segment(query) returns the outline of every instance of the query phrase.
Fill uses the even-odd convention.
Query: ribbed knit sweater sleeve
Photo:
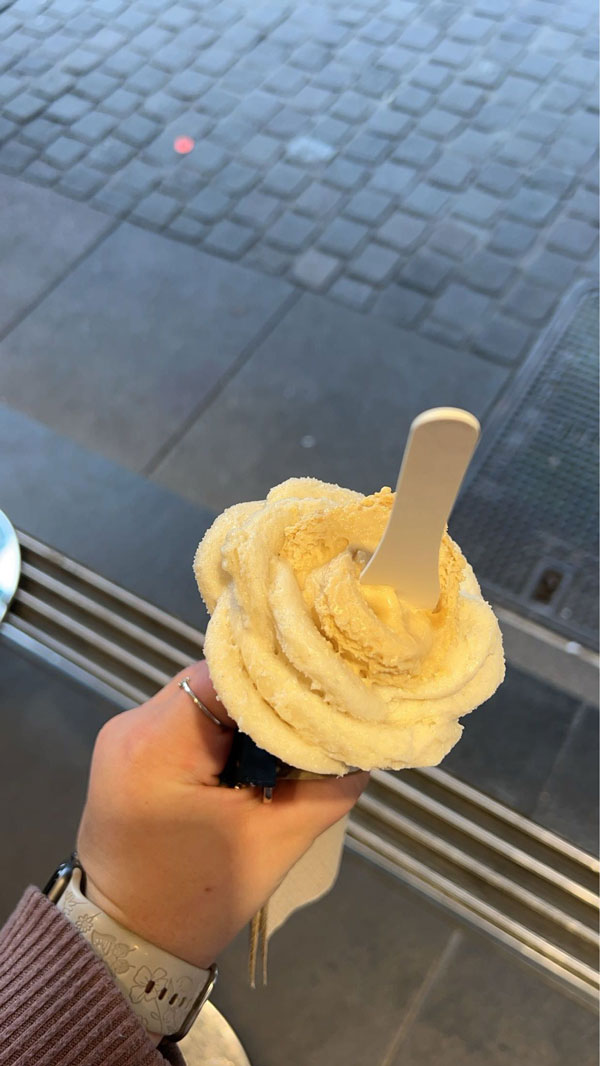
[[[0,932],[0,1066],[165,1066],[165,1060],[176,1066],[186,1065],[175,1045],[161,1044],[160,1052],[150,1042],[144,1029],[130,1009],[108,970],[72,923],[36,888],[30,886]]]

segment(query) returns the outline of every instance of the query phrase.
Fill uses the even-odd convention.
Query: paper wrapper
[[[337,878],[341,861],[348,816],[345,816],[318,837],[307,851],[291,869],[265,905],[252,921],[250,930],[249,975],[251,986],[255,988],[257,972],[261,975],[262,983],[266,985],[268,941],[271,935],[298,909],[322,897],[333,887]],[[276,785],[277,778],[314,779],[322,776],[288,767],[273,756],[257,747],[248,735],[236,732],[230,756],[221,776],[221,783],[227,787],[261,787],[267,797]]]

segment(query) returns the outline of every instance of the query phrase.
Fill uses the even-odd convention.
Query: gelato
[[[504,678],[504,664],[500,629],[490,606],[483,600],[475,575],[457,545],[445,533],[440,548],[440,599],[434,611],[415,609],[403,602],[392,587],[360,584],[360,573],[382,538],[395,496],[388,487],[369,496],[309,478],[296,478],[274,487],[264,501],[237,504],[218,517],[197,549],[194,565],[197,582],[211,616],[206,635],[205,652],[214,686],[237,725],[259,745],[292,766],[317,773],[344,774],[350,769],[401,768],[436,765],[461,737],[460,718],[489,698]]]

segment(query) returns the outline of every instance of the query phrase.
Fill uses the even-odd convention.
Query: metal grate
[[[579,290],[571,299],[507,391],[489,423],[482,452],[451,519],[451,532],[464,550],[488,596],[589,647],[598,646],[598,460],[598,293]]]

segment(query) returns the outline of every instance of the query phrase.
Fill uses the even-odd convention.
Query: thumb
[[[279,811],[282,818],[290,820],[290,830],[300,828],[315,837],[346,815],[352,808],[369,783],[370,776],[367,772],[349,773],[343,777],[330,777],[315,781],[297,780],[279,782],[274,790],[273,803],[274,809]]]

